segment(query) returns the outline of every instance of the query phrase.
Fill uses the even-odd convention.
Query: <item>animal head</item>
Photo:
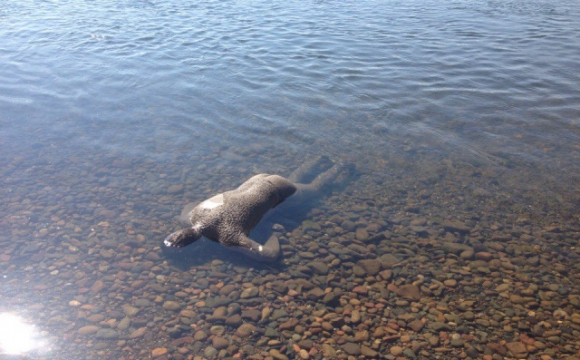
[[[201,230],[199,226],[193,226],[193,227],[180,230],[173,233],[168,236],[164,239],[164,244],[169,247],[175,247],[179,248],[184,247],[191,244],[201,238],[202,234],[201,235]]]

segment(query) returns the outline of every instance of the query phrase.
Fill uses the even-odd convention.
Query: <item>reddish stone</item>
[[[524,344],[529,345],[533,345],[535,341],[535,339],[529,337],[528,335],[524,334],[520,334],[519,338]]]
[[[517,358],[526,358],[528,354],[527,348],[526,347],[524,343],[520,342],[510,342],[512,343],[507,343],[506,346],[511,353]]]
[[[190,336],[186,336],[172,341],[170,344],[171,346],[175,347],[179,347],[185,344],[193,343],[194,342],[194,338]]]
[[[104,289],[105,285],[102,280],[97,280],[91,287],[91,291],[97,293],[98,293]]]
[[[482,260],[485,261],[489,261],[493,259],[493,255],[491,253],[487,252],[479,252],[475,254],[476,259]]]
[[[279,327],[280,330],[287,330],[292,329],[298,324],[298,320],[294,318],[292,318],[285,322],[280,324]]]
[[[410,284],[406,285],[403,285],[396,290],[397,295],[401,296],[407,299],[417,300],[421,297],[419,288],[415,285]]]
[[[368,293],[368,289],[363,285],[359,285],[361,286],[357,286],[352,289],[352,292],[359,294],[364,295]]]

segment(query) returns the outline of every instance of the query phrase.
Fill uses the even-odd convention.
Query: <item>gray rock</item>
[[[381,269],[381,263],[379,260],[375,259],[365,259],[360,261],[359,260],[358,265],[365,270],[367,276],[373,276],[377,274]]]
[[[317,300],[321,298],[325,295],[324,290],[318,287],[316,287],[307,292],[306,297],[311,300]]]
[[[96,338],[103,339],[114,339],[118,337],[118,333],[115,330],[107,328],[101,328],[103,329],[99,329],[95,335]]]
[[[329,270],[328,265],[320,261],[314,261],[312,262],[311,262],[307,265],[310,270],[316,274],[322,275],[326,275],[327,274]]]
[[[359,345],[355,343],[349,342],[342,345],[343,350],[347,353],[347,354],[356,356],[360,354],[361,350]]]

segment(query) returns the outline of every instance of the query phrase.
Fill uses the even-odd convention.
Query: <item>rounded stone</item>
[[[395,356],[398,356],[402,354],[404,349],[402,347],[395,345],[390,348],[390,353]]]
[[[168,351],[167,348],[162,347],[160,348],[156,348],[153,350],[152,351],[152,357],[154,358],[162,356],[166,354],[167,354]]]
[[[83,335],[88,335],[96,333],[100,329],[98,326],[92,325],[82,326],[78,331],[78,334]]]
[[[163,303],[162,307],[167,310],[174,311],[181,309],[181,305],[177,302],[173,301],[167,301]]]
[[[212,345],[215,349],[219,350],[227,348],[229,344],[229,341],[226,339],[222,337],[217,336],[212,339]]]
[[[242,338],[246,338],[252,335],[255,330],[256,332],[257,328],[253,324],[245,323],[238,327],[236,331],[236,335]]]
[[[245,299],[254,297],[259,294],[259,289],[256,287],[249,287],[251,288],[244,289],[241,293],[240,298]]]

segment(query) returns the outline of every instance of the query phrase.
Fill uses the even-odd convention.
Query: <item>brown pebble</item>
[[[102,291],[104,289],[105,285],[103,281],[99,280],[98,280],[91,286],[90,290],[93,292],[98,293]]]
[[[227,348],[229,344],[229,341],[226,339],[222,337],[217,336],[212,339],[212,345],[215,349],[219,350]]]
[[[414,320],[407,325],[410,329],[416,332],[418,332],[424,327],[424,323],[420,320],[416,319],[417,320]]]
[[[407,299],[412,299],[417,300],[421,297],[419,288],[415,285],[409,284],[405,285],[403,285],[399,287],[397,291],[396,290],[397,295],[401,296]]]
[[[366,295],[368,292],[367,286],[361,285],[353,288],[352,291],[353,292],[357,294]]]
[[[457,281],[453,279],[448,279],[443,282],[445,286],[451,287],[455,287],[457,285]]]
[[[130,339],[133,339],[141,337],[144,335],[147,329],[146,327],[142,327],[132,332],[129,336]]]
[[[479,260],[487,261],[488,262],[493,259],[493,255],[491,253],[487,252],[479,252],[475,254],[475,258]]]
[[[390,348],[390,353],[395,356],[402,354],[403,350],[403,348],[399,346],[395,345]]]
[[[88,325],[82,327],[78,330],[78,334],[83,335],[88,335],[96,333],[100,328],[98,326],[94,325]]]
[[[175,311],[180,309],[181,307],[181,306],[178,302],[172,301],[166,301],[162,306],[164,309],[169,310]]]
[[[281,360],[289,360],[287,356],[281,353],[276,349],[271,349],[269,352],[269,353],[274,359]]]
[[[161,347],[159,348],[155,348],[152,352],[152,357],[154,358],[159,357],[166,354],[168,352],[167,348]]]
[[[507,343],[506,346],[511,353],[517,358],[526,358],[528,354],[527,348],[526,347],[524,343],[520,342],[510,342],[512,343]]]
[[[253,334],[253,332],[257,330],[256,326],[252,324],[248,323],[245,323],[240,326],[237,329],[235,334],[241,338],[246,338]]]

